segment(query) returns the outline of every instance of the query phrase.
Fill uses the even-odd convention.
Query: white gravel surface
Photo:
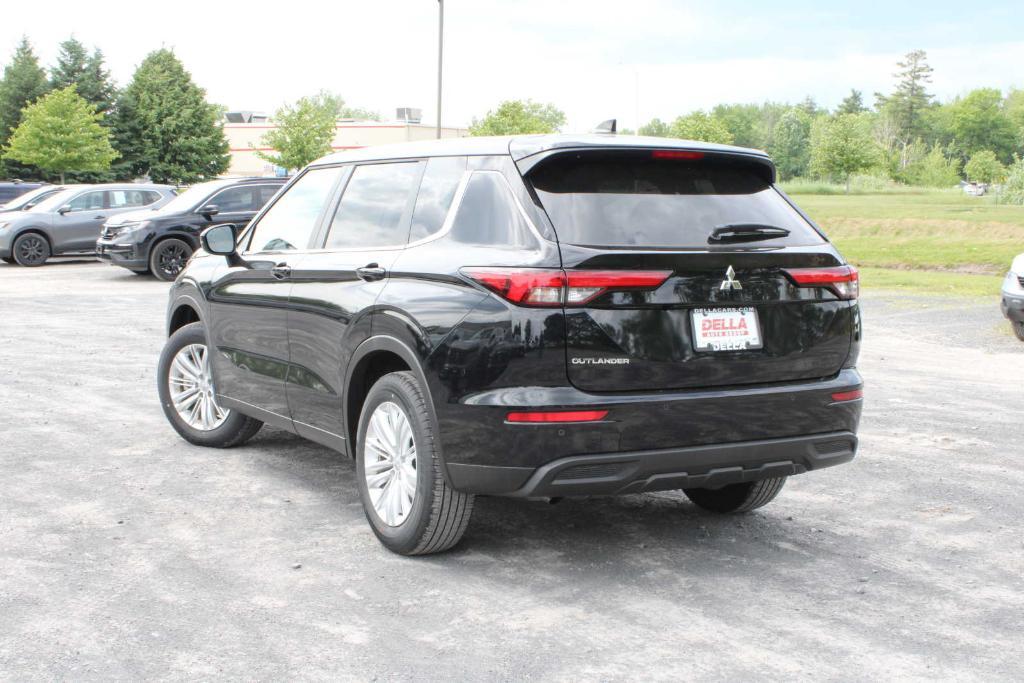
[[[455,679],[656,680],[901,679],[1022,680],[1024,636],[1024,345],[1012,339],[993,299],[947,299],[868,292],[863,299],[867,336],[860,366],[868,384],[860,454],[852,464],[792,478],[776,502],[746,517],[704,515],[676,493],[545,504],[481,498],[463,544],[447,555],[415,559],[393,556],[378,544],[363,519],[350,462],[332,451],[269,428],[243,448],[206,451],[183,442],[166,423],[157,401],[154,372],[163,337],[167,284],[99,264],[77,261],[28,270],[0,263],[0,678],[19,681],[165,678],[451,680]]]

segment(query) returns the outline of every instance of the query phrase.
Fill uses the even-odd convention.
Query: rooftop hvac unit
[[[400,121],[404,121],[408,123],[419,124],[422,120],[422,108],[413,108],[403,107],[397,109],[396,119]]]

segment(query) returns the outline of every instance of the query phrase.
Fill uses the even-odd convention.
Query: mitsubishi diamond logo
[[[726,279],[721,282],[720,287],[720,291],[738,290],[742,290],[742,286],[740,282],[735,279],[735,273],[734,269],[731,265],[727,268],[726,275]]]

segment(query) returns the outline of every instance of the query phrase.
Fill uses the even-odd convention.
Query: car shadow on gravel
[[[429,562],[470,568],[483,560],[515,560],[527,557],[557,557],[560,564],[592,568],[603,566],[613,575],[624,566],[644,564],[644,558],[674,556],[691,573],[748,572],[751,561],[773,573],[842,553],[843,538],[800,520],[772,505],[744,515],[721,515],[704,512],[691,503],[680,490],[623,496],[565,500],[555,503],[494,497],[477,497],[473,516],[463,541],[450,552],[429,558]],[[273,477],[287,477],[292,483],[321,498],[334,510],[338,524],[364,523],[355,481],[355,466],[348,457],[281,430],[264,430],[250,444],[257,447],[255,461]]]

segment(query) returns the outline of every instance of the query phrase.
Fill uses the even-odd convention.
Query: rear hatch
[[[856,274],[811,223],[774,186],[774,171],[766,159],[747,155],[674,150],[618,150],[562,151],[534,165],[526,175],[557,231],[566,277],[567,365],[570,382],[581,389],[595,392],[708,388],[809,380],[836,375],[847,359],[858,320],[856,305]]]

